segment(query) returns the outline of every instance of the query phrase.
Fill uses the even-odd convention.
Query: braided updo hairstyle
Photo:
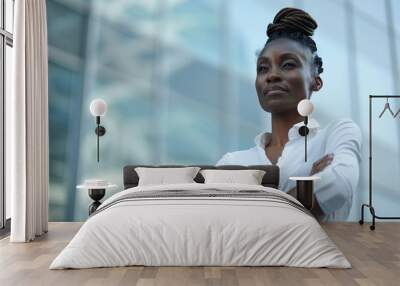
[[[266,31],[268,38],[263,50],[274,40],[280,38],[288,38],[300,43],[304,46],[309,48],[313,56],[313,63],[316,68],[317,75],[323,72],[322,62],[322,58],[317,55],[317,48],[315,42],[311,37],[318,26],[315,20],[306,12],[300,9],[294,8],[282,8],[276,15],[273,20],[273,23],[269,24]]]

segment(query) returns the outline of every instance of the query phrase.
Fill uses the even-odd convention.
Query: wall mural
[[[260,1],[187,1],[183,0],[121,1],[48,0],[47,4],[49,57],[50,221],[80,221],[86,219],[90,200],[86,191],[75,187],[88,178],[101,178],[119,186],[107,191],[107,196],[122,189],[122,167],[128,164],[277,164],[281,167],[280,189],[291,194],[297,183],[288,177],[321,174],[321,180],[315,182],[316,190],[325,186],[318,196],[324,219],[359,220],[361,203],[368,201],[368,95],[373,94],[400,94],[399,67],[400,27],[393,24],[400,21],[400,3],[396,1]],[[374,202],[380,214],[395,216],[400,194],[396,188],[400,182],[399,121],[388,112],[379,118],[387,99],[374,103],[374,170],[373,174]],[[288,41],[276,39],[266,44],[268,37],[277,39],[282,27],[278,17],[288,17],[287,11],[277,17],[272,26],[267,27],[283,7],[296,7],[308,12],[312,18],[294,13],[290,19],[305,21],[304,32],[312,42],[305,38]],[[303,120],[297,109],[297,103],[304,98],[309,98],[314,108],[309,120],[307,162],[304,157],[304,137],[294,128],[289,131],[289,140],[283,150],[279,135],[287,126]],[[88,108],[94,99],[103,99],[107,104],[107,111],[100,121],[107,133],[99,140],[100,159],[97,163],[96,120]],[[399,100],[388,99],[394,112],[400,109]],[[271,146],[266,150],[258,146]]]

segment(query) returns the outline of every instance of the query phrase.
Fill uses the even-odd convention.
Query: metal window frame
[[[5,178],[5,133],[6,124],[5,123],[5,104],[6,82],[5,78],[6,70],[6,60],[7,56],[6,51],[6,46],[13,47],[13,34],[7,31],[5,26],[6,22],[5,0],[0,0],[1,10],[0,33],[0,57],[1,61],[0,74],[0,116],[1,120],[0,127],[0,229],[2,234],[10,230],[10,220],[6,220],[6,201]],[[14,6],[15,4],[15,0],[12,0]],[[14,7],[13,12],[14,14]]]

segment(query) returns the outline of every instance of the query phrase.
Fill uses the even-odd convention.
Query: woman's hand
[[[318,160],[314,162],[311,170],[309,175],[311,176],[322,171],[323,170],[332,162],[334,157],[333,153],[331,153],[324,156]]]

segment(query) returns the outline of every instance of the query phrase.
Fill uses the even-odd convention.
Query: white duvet
[[[135,265],[156,266],[245,266],[280,266],[350,268],[350,264],[312,216],[290,205],[256,198],[203,198],[192,197],[178,198],[157,198],[127,201],[111,204],[115,200],[133,192],[176,190],[203,190],[207,188],[215,188],[219,190],[261,190],[298,203],[295,199],[279,190],[262,186],[229,184],[193,184],[135,187],[116,194],[105,201],[100,207],[104,209],[87,220],[72,240],[50,265],[50,269],[103,267]]]

